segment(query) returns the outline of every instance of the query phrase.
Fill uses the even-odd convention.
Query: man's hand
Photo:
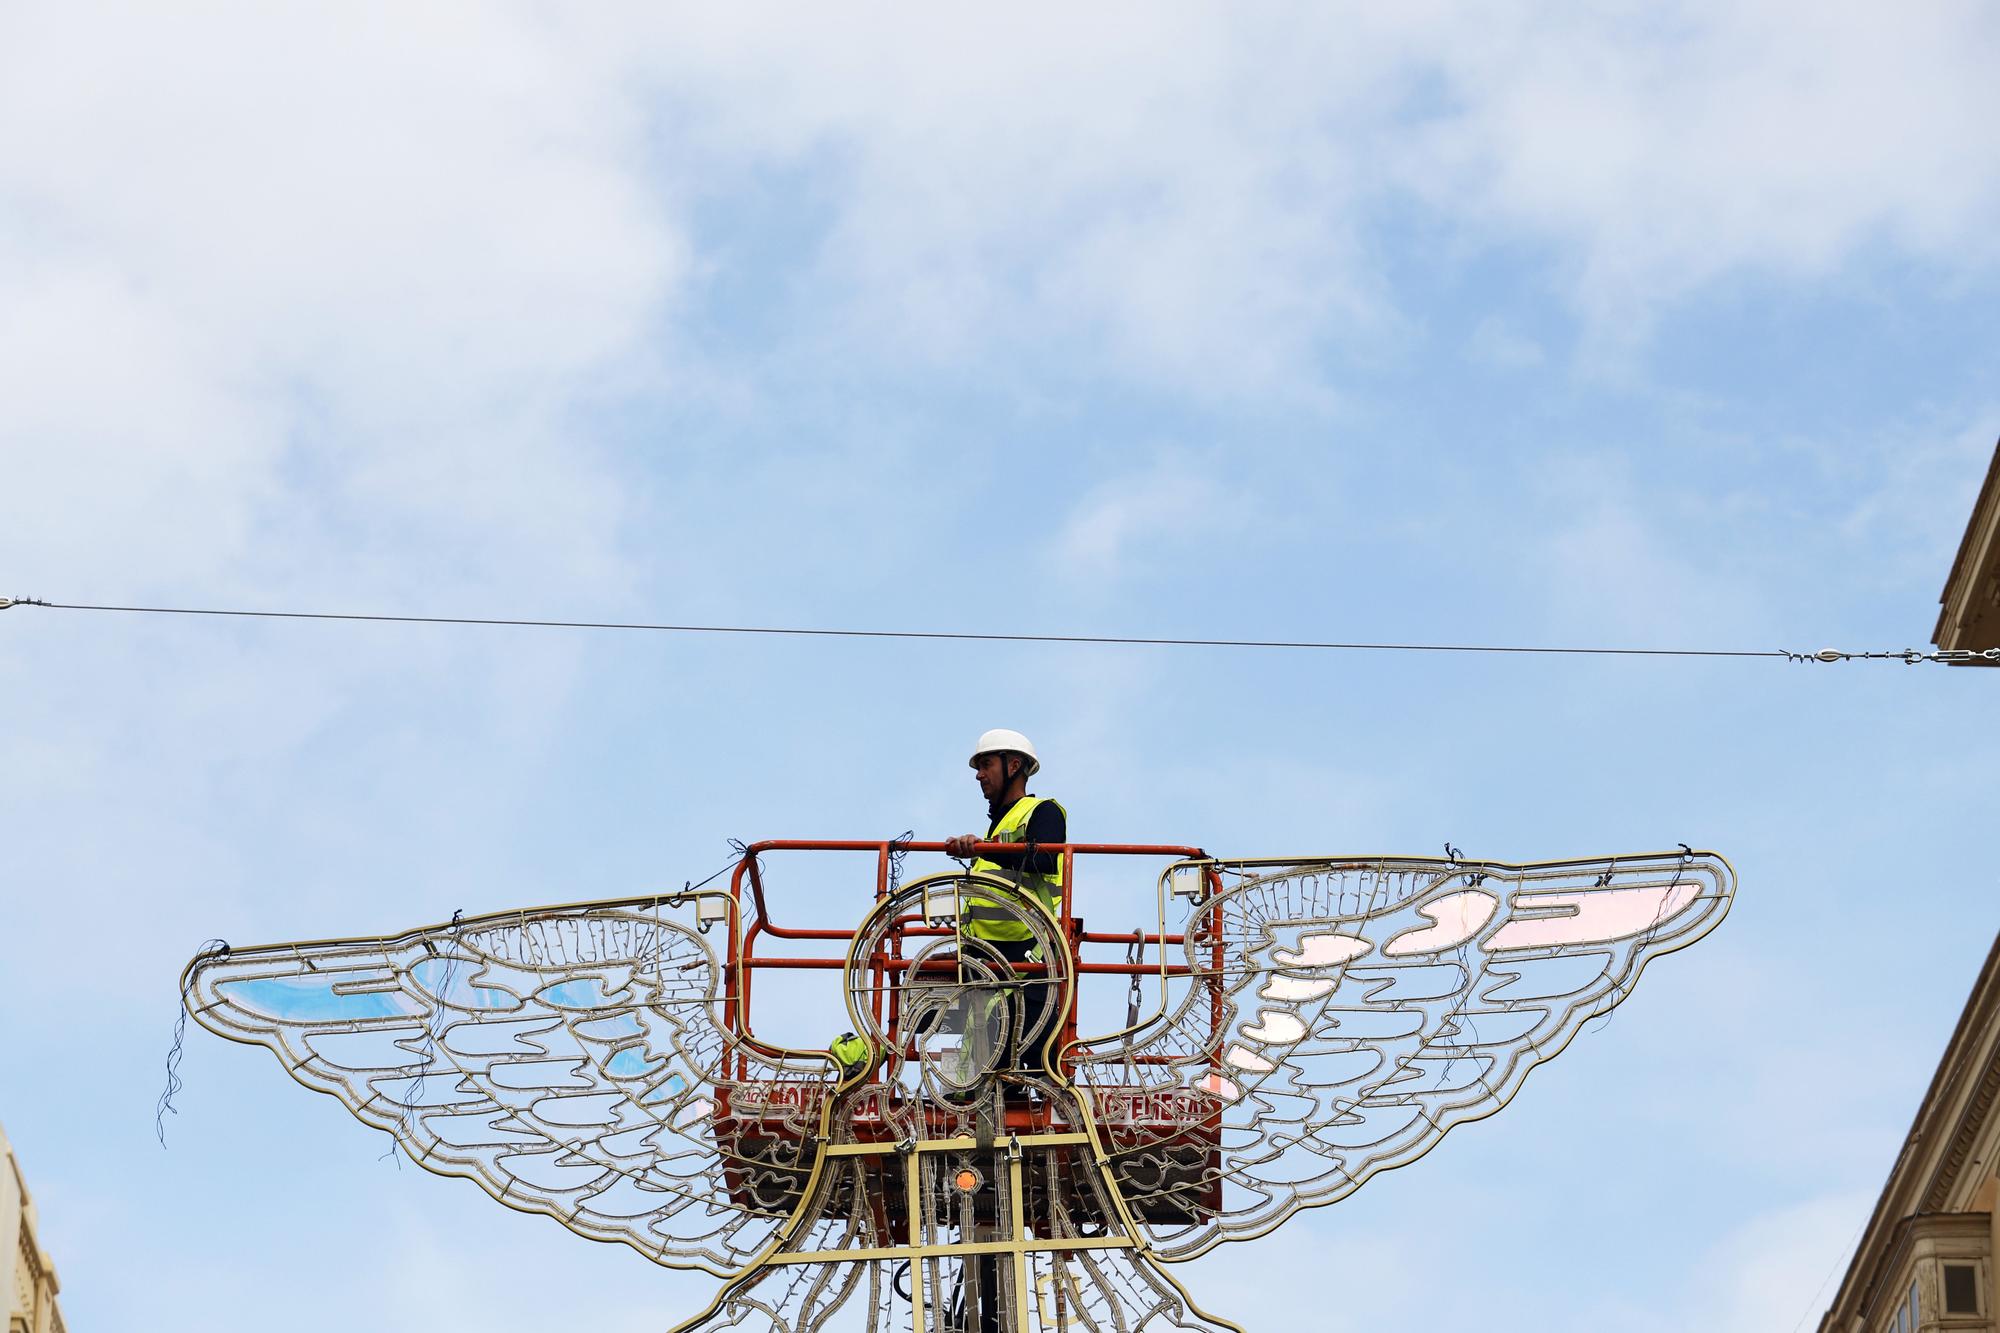
[[[978,834],[966,834],[945,838],[944,846],[949,855],[962,859],[972,856],[972,850],[982,839]]]

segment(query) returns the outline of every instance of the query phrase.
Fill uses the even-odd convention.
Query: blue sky
[[[74,601],[939,629],[1796,649],[1920,647],[1999,425],[2000,123],[1989,113],[2000,22],[1980,5],[1548,6],[944,11],[594,6],[583,19],[530,5],[460,0],[436,7],[22,6],[0,27],[0,592]],[[386,1160],[383,1142],[259,1054],[196,1034],[165,1153],[151,1136],[178,970],[197,945],[382,932],[471,911],[675,886],[723,863],[727,838],[958,833],[980,815],[962,752],[989,725],[1031,733],[1081,837],[1198,843],[1220,854],[1440,850],[1512,860],[1708,845],[1735,860],[1740,902],[1714,937],[1652,970],[1630,1005],[1421,1163],[1185,1273],[1206,1305],[1259,1327],[1762,1330],[1815,1321],[1992,936],[1996,673],[1888,664],[1507,659],[806,641],[180,620],[14,609],[0,619],[7,761],[0,770],[0,1113],[37,1190],[73,1326],[383,1328],[663,1327],[710,1289]],[[1085,915],[1117,921],[1138,891],[1106,885]]]

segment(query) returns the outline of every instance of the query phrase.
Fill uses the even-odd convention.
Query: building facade
[[[1819,1324],[1820,1333],[1993,1333],[1995,1329],[1995,1258],[2000,1252],[2000,1036],[2000,936],[1996,938],[1830,1308]]]
[[[41,1245],[36,1228],[36,1209],[17,1159],[4,1133],[0,1128],[0,1156],[4,1156],[4,1169],[0,1169],[0,1242],[5,1242],[4,1254],[11,1257],[12,1277],[6,1292],[7,1333],[66,1333],[57,1300],[59,1285],[54,1265]]]
[[[1942,594],[1940,615],[1933,634],[1933,642],[1939,649],[1983,651],[2000,647],[2000,445],[1995,452]],[[1972,665],[2000,665],[1989,660],[1973,659]]]

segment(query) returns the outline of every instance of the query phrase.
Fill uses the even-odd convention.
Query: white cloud
[[[666,98],[668,127],[692,174],[732,182],[774,165],[814,182],[798,191],[811,236],[802,316],[834,345],[885,344],[895,357],[960,364],[1054,348],[1062,361],[1200,395],[1318,392],[1324,348],[1369,357],[1402,326],[1375,247],[1416,199],[1466,253],[1525,242],[1550,258],[1599,333],[1642,329],[1652,314],[1728,273],[1818,279],[1878,247],[1955,272],[1990,272],[1997,252],[1984,223],[2000,200],[2000,131],[1985,112],[1987,76],[2000,45],[1990,13],[1969,4],[1934,6],[1915,16],[1864,4],[1786,3],[1753,5],[1463,11],[1446,6],[1242,12],[1152,6],[1018,7],[992,16],[865,5],[823,15],[747,5],[701,15],[653,9],[584,18],[607,62]]]
[[[660,91],[674,111],[669,122],[702,167],[732,180],[767,165],[817,171],[824,186],[799,191],[804,208],[817,211],[807,316],[836,344],[887,342],[898,358],[980,364],[998,349],[1175,385],[1194,394],[1310,386],[1312,349],[1322,340],[1375,332],[1389,311],[1358,248],[1357,133],[1375,133],[1368,100],[1396,79],[1395,63],[1377,59],[1385,38],[1285,17],[1139,5],[1011,10],[985,15],[873,5],[826,15],[747,5],[702,14],[648,9],[636,21],[651,37],[635,41],[633,13],[595,20],[621,65]]]
[[[602,576],[619,508],[597,462],[557,443],[595,373],[636,347],[685,268],[684,244],[649,195],[626,105],[534,24],[501,7],[464,3],[438,9],[76,6],[18,15],[0,56],[0,399],[0,451],[33,485],[8,493],[0,556],[47,586],[190,578],[213,586],[225,569],[243,586],[309,578],[312,553],[365,578],[404,562],[412,534],[463,587],[463,568],[534,542],[535,558],[512,564]],[[288,565],[259,558],[282,533]]]
[[[1546,353],[1540,344],[1499,318],[1488,316],[1477,323],[1467,341],[1467,351],[1475,362],[1501,370],[1521,370],[1541,365],[1546,359]]]
[[[1323,402],[1326,350],[1364,359],[1396,345],[1404,324],[1376,248],[1415,199],[1455,237],[1455,255],[1525,241],[1550,258],[1597,329],[1642,328],[1648,316],[1729,273],[1819,278],[1878,248],[1955,272],[1990,272],[1997,252],[1985,223],[2000,200],[2000,139],[1984,95],[2000,35],[1982,7],[1942,4],[1913,15],[1860,4],[1457,12],[1445,6],[1256,13],[1132,5],[977,15],[876,5],[817,15],[774,6],[549,13],[461,0],[430,10],[66,7],[15,18],[0,73],[0,273],[82,271],[126,288],[233,389],[306,394],[314,407],[408,436],[479,411],[538,414],[586,373],[656,334],[660,300],[699,267],[684,239],[690,204],[770,175],[792,183],[799,249],[742,261],[794,266],[787,337],[817,352],[1019,374],[1022,357],[1203,396],[1256,394]]]
[[[1857,496],[1835,526],[1840,539],[1849,543],[1878,542],[1885,548],[1884,575],[1899,580],[1935,581],[1941,586],[1972,513],[1982,479],[1994,452],[1995,422],[2000,420],[2000,405],[1970,414],[1971,424],[1940,422],[1931,414],[1863,447],[1821,451],[1822,466],[1862,472]]]
[[[1909,12],[1861,3],[1811,4],[1776,0],[1752,5],[1621,6],[1586,13],[1556,6],[1467,25],[1466,38],[1439,51],[1456,109],[1435,119],[1408,179],[1438,207],[1461,210],[1472,226],[1498,226],[1547,246],[1572,276],[1575,299],[1603,327],[1634,319],[1724,274],[1821,277],[1873,246],[1917,256],[1947,271],[1989,271],[1999,252],[1987,223],[2000,199],[2000,125],[1985,111],[2000,29],[1986,6],[1944,3]]]
[[[1815,1327],[1874,1202],[1873,1195],[1849,1192],[1816,1197],[1781,1207],[1743,1221],[1711,1247],[1690,1285],[1694,1290],[1682,1327],[1703,1327],[1721,1333],[1761,1333]]]
[[[631,166],[633,124],[592,76],[507,8],[462,2],[409,14],[384,5],[269,10],[229,4],[161,11],[144,6],[75,7],[12,45],[6,72],[0,162],[22,241],[48,253],[109,253],[195,326],[262,335],[250,356],[335,389],[357,374],[450,400],[464,385],[428,373],[446,367],[543,376],[588,364],[621,342],[680,263],[673,237],[657,228]]]
[[[7,11],[0,37],[0,559],[10,593],[82,601],[503,614],[615,604],[632,583],[623,476],[577,429],[607,376],[638,355],[676,296],[688,260],[682,234],[643,171],[642,129],[627,100],[531,17],[508,7],[462,2],[416,13],[389,6],[81,5]],[[0,775],[10,807],[45,833],[14,848],[7,869],[24,882],[130,883],[129,847],[152,849],[151,888],[108,924],[100,946],[117,976],[92,1002],[114,1007],[155,980],[189,941],[188,911],[244,921],[214,886],[241,883],[247,826],[280,832],[288,895],[338,894],[339,859],[381,837],[384,805],[419,850],[471,805],[505,806],[508,772],[526,772],[557,720],[582,644],[542,637],[509,644],[415,632],[325,634],[236,623],[86,620],[71,613],[13,611],[0,679],[37,704],[15,744],[36,761]],[[56,967],[73,903],[38,895],[8,924],[19,967]],[[509,756],[484,780],[440,789],[435,777],[466,744]],[[371,701],[364,736],[341,743],[362,698]],[[442,883],[466,871],[449,854],[430,869]],[[293,799],[271,800],[282,771]]]
[[[1652,490],[1634,483],[1612,459],[1571,456],[1544,460],[1539,466],[1534,507],[1540,518],[1511,557],[1535,573],[1531,589],[1551,627],[1598,644],[1609,634],[1619,641],[1608,646],[1685,647],[1731,646],[1769,630],[1758,584],[1725,562],[1717,524],[1694,492]]]
[[[285,421],[265,404],[234,391],[214,363],[216,351],[106,262],[36,272],[0,269],[0,450],[9,482],[0,501],[0,550],[25,591],[61,598],[77,587],[103,586],[138,563],[148,583],[203,583],[245,556],[257,511],[273,499]]]
[[[1184,461],[1170,456],[1144,469],[1100,484],[1077,501],[1055,537],[1047,563],[1052,574],[1077,587],[1108,583],[1141,572],[1147,556],[1206,543],[1244,509],[1244,500],[1233,489]]]

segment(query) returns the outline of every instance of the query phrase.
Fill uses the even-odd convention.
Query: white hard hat
[[[1016,752],[1025,756],[1028,761],[1023,776],[1033,776],[1040,768],[1039,760],[1032,742],[1020,732],[1008,729],[990,729],[980,736],[973,752],[972,759],[976,761],[980,755],[996,752]]]

